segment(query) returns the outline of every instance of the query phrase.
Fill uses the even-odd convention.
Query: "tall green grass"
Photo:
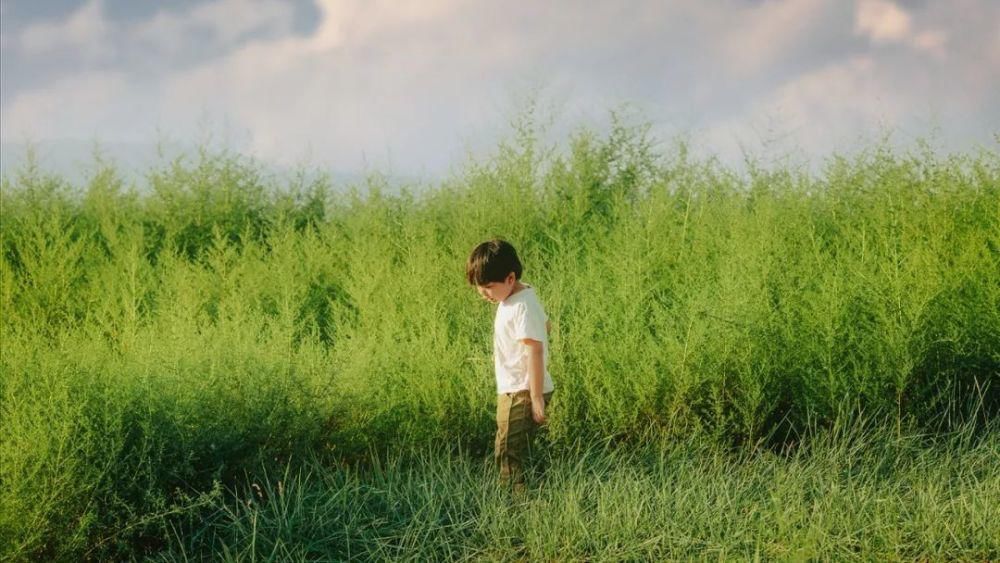
[[[459,445],[472,457],[486,456],[492,444],[494,397],[490,343],[491,311],[464,282],[464,259],[476,242],[497,234],[514,242],[553,322],[551,369],[557,387],[548,435],[553,451],[596,440],[634,444],[691,437],[738,450],[791,443],[814,430],[879,416],[896,436],[970,426],[988,434],[1000,404],[1000,158],[995,151],[943,156],[921,148],[906,154],[875,144],[852,158],[831,156],[818,173],[752,163],[742,172],[654,143],[643,128],[617,123],[606,136],[582,129],[560,147],[543,146],[529,123],[487,158],[469,162],[439,185],[396,188],[375,174],[362,185],[345,188],[305,174],[280,183],[240,155],[203,152],[157,166],[140,186],[124,186],[113,166],[101,162],[86,183],[74,186],[31,165],[2,181],[0,235],[0,428],[0,556],[66,559],[152,553],[167,546],[172,518],[217,500],[209,492],[244,482],[246,473],[314,456],[326,462],[367,462],[369,454],[444,443]],[[958,496],[975,490],[956,472]]]

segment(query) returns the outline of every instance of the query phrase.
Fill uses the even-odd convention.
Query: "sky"
[[[580,124],[600,128],[616,108],[647,122],[658,140],[685,138],[701,151],[730,163],[745,154],[792,154],[816,160],[857,147],[886,133],[902,147],[928,136],[940,151],[997,150],[1000,131],[1000,0],[842,0],[508,1],[504,2],[337,0],[189,0],[166,2],[126,0],[49,1],[0,0],[0,135],[4,171],[17,164],[29,141],[56,167],[85,161],[98,143],[108,157],[139,163],[155,147],[217,143],[278,167],[317,166],[348,174],[376,170],[398,175],[437,179],[460,166],[469,155],[488,154],[517,112],[534,99],[558,139]]]

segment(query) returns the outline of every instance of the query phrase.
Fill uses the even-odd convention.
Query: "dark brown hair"
[[[513,271],[516,279],[520,279],[522,272],[522,265],[513,246],[509,242],[499,239],[494,239],[479,244],[473,250],[468,259],[466,269],[468,282],[472,285],[480,286],[493,282],[501,282]]]

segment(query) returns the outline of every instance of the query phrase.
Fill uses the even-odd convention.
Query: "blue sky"
[[[448,0],[409,2],[330,0],[42,1],[0,0],[2,63],[0,131],[6,169],[22,143],[31,140],[57,160],[61,153],[85,154],[98,140],[114,158],[166,140],[183,147],[208,138],[277,166],[316,165],[344,172],[378,169],[401,175],[441,176],[471,153],[488,152],[523,99],[534,94],[552,118],[554,136],[580,123],[602,124],[609,110],[625,103],[651,122],[655,136],[667,140],[682,134],[704,152],[739,162],[743,150],[818,158],[853,147],[888,128],[899,145],[930,134],[941,150],[996,149],[1000,123],[1000,3],[994,0],[916,1],[886,0],[742,0],[650,2],[463,2]]]

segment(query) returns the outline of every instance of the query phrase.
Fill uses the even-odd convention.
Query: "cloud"
[[[945,32],[938,30],[925,31],[915,35],[911,38],[911,42],[914,47],[918,49],[935,55],[940,58],[944,57],[946,53],[945,49],[947,42],[948,36]]]
[[[490,146],[519,93],[535,90],[564,104],[564,116],[577,122],[603,118],[609,107],[632,100],[655,120],[662,137],[681,129],[704,138],[713,151],[739,156],[739,141],[754,146],[777,136],[814,154],[824,154],[883,124],[913,126],[933,115],[955,130],[956,143],[980,138],[998,126],[997,91],[1000,84],[1000,8],[987,0],[954,0],[959,4],[897,4],[887,0],[863,0],[850,4],[829,0],[785,0],[617,4],[601,3],[585,8],[567,1],[472,5],[456,0],[380,3],[357,0],[321,0],[315,25],[307,33],[295,32],[296,11],[278,0],[209,0],[183,12],[165,8],[141,22],[117,21],[95,0],[61,21],[30,27],[36,39],[71,21],[104,21],[104,30],[114,36],[115,61],[86,62],[54,79],[4,90],[2,139],[18,135],[96,137],[107,141],[148,136],[159,128],[179,138],[192,138],[204,123],[224,123],[246,150],[268,161],[292,164],[306,157],[348,171],[366,164],[406,173],[439,172],[462,159],[467,145]],[[61,45],[85,44],[86,33]]]
[[[780,59],[794,53],[801,44],[805,43],[825,26],[829,25],[829,12],[834,6],[824,0],[771,0],[755,5],[732,6],[726,13],[729,21],[725,25],[726,33],[722,34],[722,51],[726,61],[735,72],[742,76],[754,73],[773,64]]]
[[[75,50],[92,59],[107,55],[110,51],[109,38],[111,27],[104,17],[102,0],[89,0],[64,20],[57,22],[41,22],[26,27],[20,34],[17,40],[18,47],[29,56],[67,49]]]
[[[706,8],[704,4],[647,5],[627,10],[607,5],[581,11],[570,6],[524,3],[487,11],[453,1],[392,4],[323,0],[318,25],[310,36],[251,42],[223,57],[173,75],[163,84],[172,114],[180,116],[186,108],[199,107],[210,113],[226,113],[252,133],[254,150],[279,161],[293,160],[303,144],[318,148],[345,165],[378,155],[407,168],[429,167],[439,169],[462,153],[461,133],[501,115],[518,84],[540,84],[557,92],[578,115],[585,107],[598,115],[622,100],[664,95],[666,88],[678,104],[718,103],[738,87],[744,96],[754,88],[733,81],[801,54],[800,46],[821,29],[831,8],[821,0],[768,2],[751,8],[732,1],[723,11]],[[729,68],[715,75],[712,67]]]
[[[868,126],[891,125],[898,122],[909,103],[892,85],[885,72],[871,56],[861,55],[802,75],[777,88],[769,100],[759,105],[755,113],[777,115],[799,134],[800,140],[808,150],[821,149],[829,144],[827,139],[847,136]],[[821,127],[810,127],[817,118],[821,120]]]
[[[89,0],[62,20],[50,22],[45,21],[28,25],[9,43],[27,56],[57,53],[67,55],[84,54],[87,63],[102,60],[139,48],[154,48],[153,57],[163,57],[187,50],[197,50],[204,54],[226,49],[246,39],[264,37],[278,37],[290,34],[295,13],[293,5],[279,0],[211,0],[203,2],[184,12],[162,7],[152,18],[134,24],[118,21],[110,17],[102,0]]]
[[[944,32],[935,28],[917,32],[914,28],[911,15],[907,11],[888,0],[859,0],[856,7],[855,32],[868,37],[874,44],[902,43],[940,58],[946,55],[945,47],[949,36]]]
[[[100,138],[105,131],[102,125],[116,121],[118,115],[129,113],[128,108],[119,105],[123,98],[130,98],[130,84],[126,75],[118,71],[91,71],[66,76],[42,90],[22,93],[5,102],[2,114],[4,141],[31,139],[59,138],[67,131],[76,131],[78,136]]]
[[[886,0],[860,0],[857,5],[855,28],[857,32],[868,35],[874,42],[897,42],[908,38],[911,32],[911,18],[907,12],[890,1]]]
[[[775,88],[766,98],[757,102],[744,113],[716,124],[706,130],[703,139],[716,150],[737,154],[757,147],[780,153],[823,154],[838,146],[848,145],[864,132],[873,133],[882,128],[892,128],[903,118],[909,101],[894,88],[871,56],[862,55],[802,74]]]
[[[309,40],[301,44],[309,51],[323,51],[335,48],[349,42],[356,44],[363,42],[377,33],[397,30],[404,31],[407,26],[432,24],[453,15],[458,3],[452,0],[428,0],[421,2],[374,3],[361,0],[318,0],[317,4],[321,13],[320,22],[316,30]]]
[[[321,18],[314,32],[308,36],[252,41],[225,56],[168,76],[163,85],[166,113],[179,119],[194,106],[210,114],[227,116],[247,129],[252,152],[281,163],[295,162],[310,150],[341,167],[356,168],[360,162],[418,170],[426,166],[439,169],[459,156],[459,128],[490,113],[483,105],[495,97],[509,75],[502,68],[524,53],[516,43],[505,40],[506,30],[490,30],[488,42],[463,27],[464,8],[451,1],[385,5],[354,1],[328,1],[321,4]]]
[[[295,10],[289,3],[276,0],[214,0],[196,6],[188,12],[175,12],[164,9],[148,20],[127,28],[127,33],[134,42],[150,44],[167,53],[175,53],[194,46],[203,51],[229,47],[250,36],[283,36],[290,33]]]
[[[993,39],[990,51],[990,57],[993,63],[997,63],[992,68],[1000,70],[1000,22],[998,22],[992,35]]]

